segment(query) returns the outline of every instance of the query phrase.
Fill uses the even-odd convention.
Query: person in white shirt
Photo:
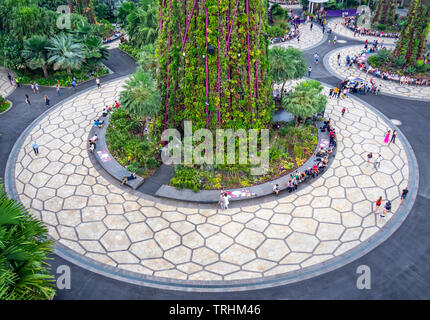
[[[374,164],[374,168],[377,169],[377,167],[379,168],[381,164],[382,159],[383,159],[380,153],[377,159],[376,159]]]

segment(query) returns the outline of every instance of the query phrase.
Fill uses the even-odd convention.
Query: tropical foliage
[[[47,239],[48,232],[46,227],[26,210],[21,203],[8,198],[0,184],[0,300],[34,300],[51,299],[55,294],[53,278],[48,271],[46,261],[49,255],[52,251],[53,243]]]
[[[157,136],[148,133],[153,131],[154,123],[152,122],[137,119],[129,113],[126,109],[121,107],[112,114],[110,120],[110,124],[106,133],[106,140],[110,151],[115,158],[121,165],[126,166],[128,170],[135,172],[144,177],[151,175],[160,164],[160,147]],[[143,128],[148,128],[147,133]]]
[[[126,19],[127,23],[125,27],[131,43],[137,47],[141,47],[147,44],[154,43],[157,37],[158,29],[158,20],[157,22],[158,9],[157,2],[150,0],[142,0],[138,6],[128,14]]]
[[[159,126],[163,128],[181,126],[184,119],[191,120],[194,128],[260,128],[266,126],[270,121],[273,109],[269,99],[270,85],[268,77],[267,42],[264,37],[267,20],[266,5],[260,0],[230,1],[218,1],[214,0],[202,1],[184,1],[168,0],[161,5],[159,18],[160,28],[158,41],[159,73],[157,78],[162,97],[164,115],[160,120]],[[222,25],[224,32],[219,31]]]
[[[161,97],[155,81],[150,73],[146,72],[142,68],[138,68],[137,72],[129,79],[126,82],[124,89],[121,93],[121,103],[123,108],[127,110],[130,114],[139,119],[146,119],[155,117],[159,114],[161,107]]]
[[[372,24],[375,25],[381,24],[384,25],[393,25],[396,21],[395,17],[397,0],[378,0],[380,1],[376,1],[376,7],[374,15],[372,19]]]
[[[295,123],[298,124],[299,122],[299,118],[304,119],[308,118],[315,114],[320,113],[324,111],[327,103],[327,98],[322,92],[323,88],[320,82],[313,80],[308,80],[299,83],[295,86],[293,91],[289,92],[282,100],[282,107],[289,112],[295,116]]]
[[[108,28],[113,28],[111,24],[89,24],[92,15],[91,10],[85,11],[85,15],[74,13],[70,15],[71,29],[61,29],[57,27],[57,19],[60,14],[52,7],[52,3],[40,0],[5,0],[0,3],[0,64],[16,71],[18,75],[32,78],[41,73],[47,79],[52,72],[59,70],[66,70],[69,74],[80,69],[96,69],[102,60],[108,57],[107,48],[102,45],[102,37],[106,35],[106,28],[113,32]],[[77,5],[74,10],[79,11]]]
[[[269,57],[270,67],[269,72],[272,79],[272,85],[278,84],[281,85],[281,94],[280,98],[282,99],[284,92],[284,88],[287,81],[290,80],[300,78],[306,74],[307,66],[306,62],[302,53],[299,49],[294,48],[290,48],[286,49],[281,47],[275,47],[269,50]]]
[[[0,113],[6,111],[10,106],[10,102],[5,99],[0,95]]]

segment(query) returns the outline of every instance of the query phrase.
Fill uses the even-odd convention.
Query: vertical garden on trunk
[[[270,121],[272,112],[270,104],[270,82],[268,78],[267,41],[265,41],[264,32],[267,17],[265,0],[159,0],[159,39],[158,44],[159,68],[157,77],[162,99],[163,116],[159,123],[161,128],[181,127],[183,120],[192,120],[194,129],[203,128],[263,128]]]
[[[412,66],[416,64],[422,64],[422,62],[426,53],[426,41],[430,26],[430,0],[413,0],[410,6],[407,17],[406,16],[407,22],[401,32],[400,36],[393,54],[394,57],[404,57],[404,67],[408,66]]]
[[[395,23],[396,5],[397,0],[379,0],[378,2],[377,0],[375,12],[372,22],[373,25],[382,24],[387,25],[391,25]]]

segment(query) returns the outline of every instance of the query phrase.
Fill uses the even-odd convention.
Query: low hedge
[[[102,76],[110,72],[103,66],[98,66],[93,70],[88,69],[90,68],[85,68],[72,72],[72,76],[68,75],[66,71],[62,70],[54,73],[47,78],[42,77],[38,74],[19,74],[18,77],[21,84],[30,84],[36,82],[40,85],[45,86],[55,86],[58,79],[60,83],[60,87],[67,87],[71,86],[73,76],[75,77],[78,84],[89,80],[98,77]],[[91,77],[91,71],[94,71],[94,77]]]

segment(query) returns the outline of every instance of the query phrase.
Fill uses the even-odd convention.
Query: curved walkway
[[[315,23],[313,25],[313,30],[310,30],[310,23],[305,24],[299,24],[300,37],[299,41],[295,38],[285,42],[270,45],[269,48],[276,46],[282,47],[286,48],[291,47],[297,48],[303,50],[309,50],[316,47],[320,45],[324,42],[328,35],[322,33],[322,28]]]
[[[317,298],[340,299],[406,299],[429,298],[430,286],[430,258],[428,258],[429,243],[428,232],[430,225],[427,212],[430,205],[430,173],[427,169],[428,151],[426,138],[430,133],[428,123],[430,119],[430,110],[427,103],[416,101],[409,101],[407,112],[405,112],[405,102],[388,96],[366,96],[362,97],[390,117],[401,121],[403,130],[414,148],[420,168],[419,192],[411,213],[398,230],[389,239],[361,258],[332,272],[300,282],[266,289],[232,293],[199,293],[171,291],[138,286],[122,282],[84,269],[56,255],[50,262],[54,274],[57,266],[67,264],[72,268],[72,290],[58,290],[56,299],[137,299],[268,299],[313,299]],[[8,135],[8,140],[0,138],[0,168],[4,168],[3,156],[7,157],[13,144],[19,134],[42,110],[35,108],[26,113],[27,109],[18,105],[16,111],[20,113],[10,118],[11,114],[0,116],[0,128]],[[372,290],[356,290],[356,268],[364,263],[372,269]],[[127,74],[130,62],[115,58],[109,60],[109,68],[118,74]],[[321,71],[317,73],[318,68],[314,68],[313,75],[333,85],[338,81],[333,77],[328,76],[320,64]],[[21,127],[13,126],[13,119],[20,119]],[[13,94],[12,101],[18,102],[21,95]],[[312,55],[309,54],[308,62],[312,64]],[[6,142],[11,142],[10,148]]]
[[[362,45],[343,47],[329,52],[324,58],[324,64],[327,70],[335,76],[343,80],[347,77],[357,77],[366,80],[370,80],[373,75],[360,70],[356,66],[346,67],[345,64],[345,59],[348,54],[351,58],[361,53],[363,49]],[[377,85],[381,84],[381,93],[394,96],[410,99],[414,99],[422,101],[425,100],[430,101],[430,86],[401,85],[397,82],[380,79],[382,78],[372,77]],[[337,55],[341,54],[341,66],[338,65],[337,60]]]
[[[221,212],[210,205],[194,207],[180,202],[170,202],[137,193],[110,183],[103,174],[92,167],[86,148],[91,122],[100,113],[103,106],[118,97],[124,78],[104,85],[100,90],[95,88],[64,102],[30,126],[22,136],[12,152],[6,176],[8,190],[48,226],[50,236],[57,241],[57,253],[72,256],[84,266],[131,282],[174,289],[215,290],[243,290],[258,287],[274,286],[287,282],[293,282],[332,270],[361,255],[384,239],[387,232],[397,228],[406,216],[406,210],[392,219],[392,213],[380,222],[372,211],[372,204],[380,194],[393,202],[393,213],[398,209],[400,192],[408,182],[413,158],[401,138],[396,145],[385,146],[382,141],[385,129],[393,126],[357,100],[349,99],[342,101],[330,100],[326,111],[338,131],[338,152],[332,166],[311,185],[293,193],[255,205],[244,204]],[[380,152],[385,159],[379,171],[365,165],[365,156],[369,151]],[[36,157],[30,147],[33,140],[39,143],[40,154]],[[343,106],[349,107],[347,114],[341,118],[340,111]]]
[[[339,17],[340,18],[331,19],[327,22],[327,26],[335,33],[341,36],[364,42],[368,40],[369,44],[373,42],[373,40],[377,40],[379,44],[394,44],[398,40],[395,38],[381,37],[366,35],[361,35],[357,34],[354,37],[354,32],[347,28],[343,23],[343,18]]]

